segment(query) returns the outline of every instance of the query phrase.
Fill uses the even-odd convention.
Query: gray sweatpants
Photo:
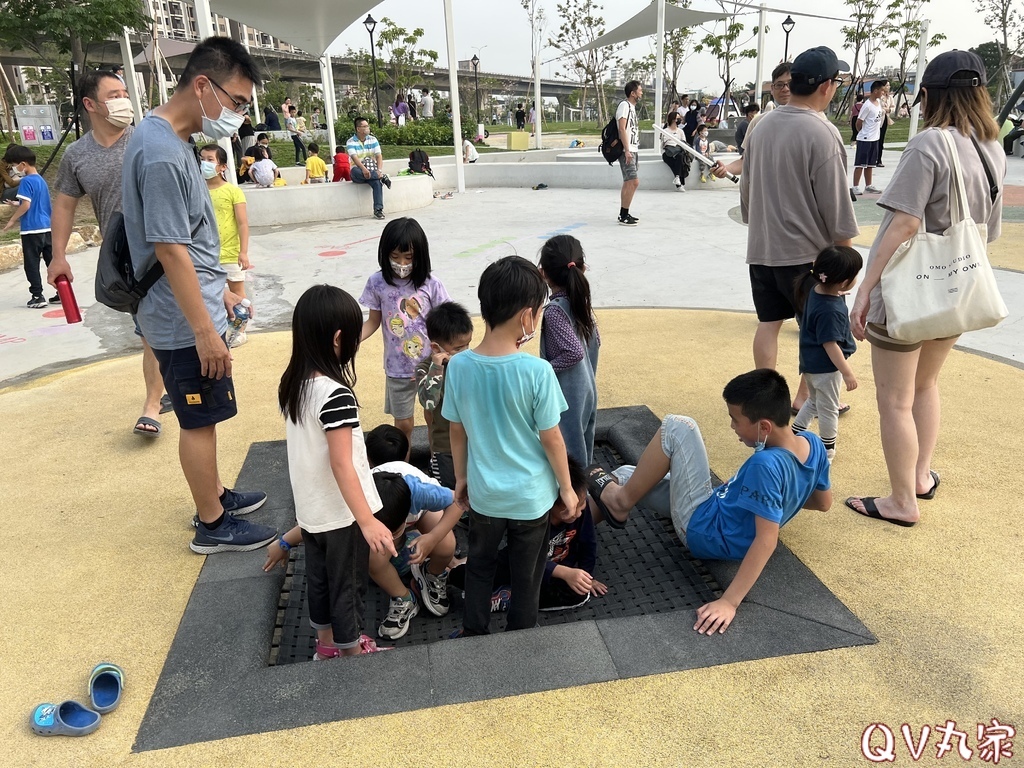
[[[839,371],[829,373],[803,374],[810,394],[794,420],[793,429],[797,432],[806,430],[816,415],[819,422],[819,435],[827,450],[834,451],[837,437],[842,375]]]

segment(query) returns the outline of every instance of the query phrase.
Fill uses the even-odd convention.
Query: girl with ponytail
[[[568,453],[585,467],[592,464],[597,405],[596,375],[600,337],[592,309],[590,287],[586,275],[585,256],[580,242],[570,235],[558,235],[548,240],[541,249],[539,266],[546,282],[552,291],[550,302],[545,310],[540,343],[541,357],[552,364],[568,407],[561,415],[560,428]]]

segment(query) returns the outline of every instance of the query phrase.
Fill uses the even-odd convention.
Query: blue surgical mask
[[[221,103],[218,95],[214,92],[215,98],[222,107],[220,115],[216,119],[212,119],[207,116],[201,100],[199,101],[202,114],[202,133],[216,140],[228,138],[238,130],[244,121],[244,116],[227,108]]]
[[[216,163],[206,160],[201,160],[201,170],[202,174],[205,179],[211,179],[217,176],[217,168]]]

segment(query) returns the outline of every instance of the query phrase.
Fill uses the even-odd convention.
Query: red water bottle
[[[65,275],[61,275],[56,280],[56,287],[68,325],[81,322],[82,318],[79,306],[76,300],[72,285]]]

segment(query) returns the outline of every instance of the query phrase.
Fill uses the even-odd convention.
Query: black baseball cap
[[[938,55],[928,64],[918,87],[914,105],[918,104],[922,96],[921,88],[967,88],[987,85],[986,67],[978,55],[970,51],[952,50]]]
[[[850,72],[849,64],[837,58],[836,54],[829,48],[824,46],[820,46],[805,51],[795,58],[791,66],[792,83],[817,86],[835,76],[837,72]]]

